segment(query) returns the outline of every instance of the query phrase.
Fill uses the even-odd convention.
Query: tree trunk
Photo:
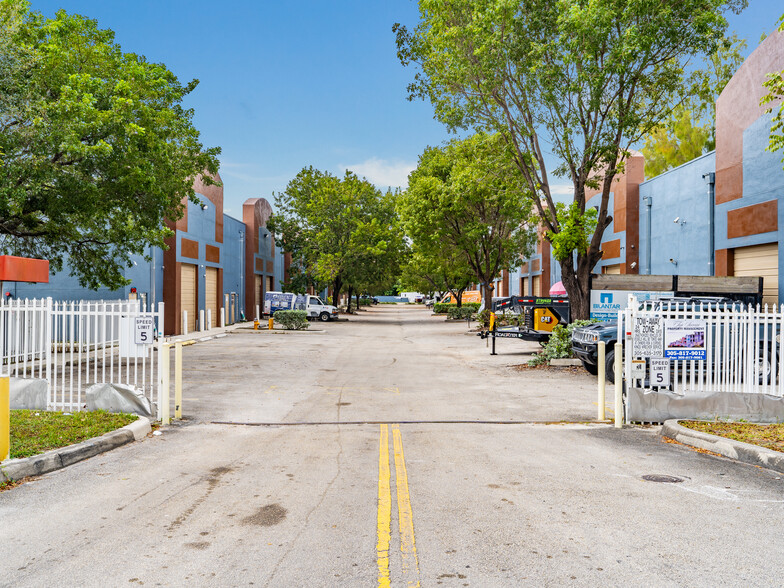
[[[360,294],[359,290],[357,290],[355,295],[356,299],[356,306],[358,312],[361,308],[360,307]]]
[[[352,309],[352,304],[353,286],[349,285],[348,289],[347,310],[348,315],[352,312],[351,307]]]
[[[572,258],[561,262],[562,281],[568,295],[570,304],[570,317],[572,321],[583,319],[588,319],[590,316],[590,296],[589,281],[592,268],[585,256],[578,256],[576,270]]]
[[[462,301],[462,296],[464,293],[466,289],[466,287],[462,287],[462,288],[457,289],[457,294],[456,298],[457,302],[457,308],[462,307],[463,302]]]
[[[492,311],[492,300],[494,289],[493,283],[488,280],[482,288],[482,300],[484,304],[484,308],[488,310]]]
[[[333,282],[333,288],[332,305],[337,308],[339,305],[339,298],[342,287],[342,278],[338,275]]]

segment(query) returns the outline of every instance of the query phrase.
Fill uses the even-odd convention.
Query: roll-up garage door
[[[187,325],[183,324],[183,327],[187,328],[187,332],[194,332],[197,318],[197,292],[196,279],[197,275],[196,266],[191,264],[181,264],[180,274],[181,284],[181,298],[180,302],[181,310],[187,312]]]
[[[262,279],[260,275],[254,275],[254,305],[255,303],[253,310],[254,314],[257,306],[259,309],[259,316],[254,318],[260,319],[261,315],[264,311],[263,306],[262,291]]]
[[[212,322],[211,326],[215,327],[220,325],[220,316],[218,313],[218,293],[217,289],[218,281],[218,268],[206,267],[205,292],[205,319],[207,325],[210,324],[207,320],[207,311],[211,311]]]
[[[611,265],[603,266],[603,273],[608,274],[613,274],[617,275],[621,273],[621,268],[620,264],[613,264],[615,265]]]
[[[763,277],[763,303],[778,304],[778,242],[734,249],[734,276],[758,276]]]
[[[533,276],[533,291],[532,296],[542,296],[541,287],[541,275],[536,275],[538,276]]]
[[[529,296],[529,282],[528,278],[522,278],[521,289],[521,296]]]

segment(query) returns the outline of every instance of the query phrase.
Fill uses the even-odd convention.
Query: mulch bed
[[[678,421],[682,426],[734,440],[756,445],[777,451],[784,452],[784,424],[760,424],[712,421]]]

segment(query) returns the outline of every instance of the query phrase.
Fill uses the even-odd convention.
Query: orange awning
[[[49,260],[44,260],[27,258],[12,256],[0,256],[0,281],[47,283],[49,282]]]

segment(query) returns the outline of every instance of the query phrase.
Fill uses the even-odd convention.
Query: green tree
[[[492,296],[493,282],[503,271],[519,265],[521,256],[528,253],[533,242],[533,232],[524,227],[530,218],[531,202],[526,192],[527,188],[500,136],[479,133],[464,140],[454,140],[442,148],[428,148],[419,159],[418,166],[409,176],[409,186],[400,199],[398,208],[407,236],[419,247],[428,252],[450,250],[483,286],[483,298],[488,306]],[[444,267],[456,267],[448,256],[439,261]]]
[[[562,231],[562,223],[551,192],[551,175],[570,178],[578,215],[586,214],[586,188],[597,188],[601,196],[595,228],[585,251],[565,256],[560,261],[563,282],[569,294],[575,318],[587,318],[589,311],[589,277],[600,256],[601,237],[612,220],[607,208],[614,179],[629,149],[658,126],[686,89],[682,73],[691,58],[712,53],[723,39],[727,24],[723,14],[728,7],[738,9],[744,1],[688,0],[662,3],[645,0],[532,0],[524,3],[514,0],[419,0],[421,22],[412,31],[395,24],[399,59],[403,64],[416,63],[420,68],[409,88],[411,97],[429,98],[437,117],[451,129],[471,127],[502,133],[550,240]]]
[[[276,209],[267,226],[275,234],[278,245],[291,254],[294,262],[315,281],[329,283],[333,290],[333,305],[337,303],[344,286],[349,286],[352,293],[360,288],[383,282],[386,274],[393,274],[394,260],[402,248],[402,239],[394,218],[394,198],[389,195],[385,196],[367,180],[359,178],[348,170],[342,179],[309,167],[303,169],[289,183],[285,191],[275,195]]]
[[[196,87],[197,80],[183,86],[164,65],[148,63],[144,57],[122,52],[111,31],[99,29],[96,21],[59,11],[54,19],[45,19],[21,0],[4,0],[0,5],[0,18],[5,26],[0,42],[0,153],[3,159],[0,174],[0,248],[2,252],[48,259],[54,271],[61,271],[65,259],[82,284],[94,288],[104,285],[114,288],[127,284],[122,269],[131,265],[132,254],[144,254],[150,245],[164,247],[164,239],[171,234],[164,220],[179,218],[183,212],[182,198],[194,199],[193,180],[204,171],[206,184],[211,182],[209,174],[218,172],[218,148],[204,149],[192,121],[193,111],[182,108],[182,99]]]
[[[772,124],[769,139],[769,144],[766,151],[773,152],[784,149],[784,70],[768,74],[768,79],[763,83],[769,92],[761,101],[761,105],[770,104],[778,101],[780,102],[778,110],[772,119]],[[784,33],[784,14],[779,20],[779,31]],[[772,112],[774,107],[770,107],[768,112]],[[781,161],[784,162],[784,156]]]
[[[462,305],[462,295],[475,278],[474,274],[464,256],[445,244],[431,240],[412,243],[412,252],[406,264],[402,269],[402,275],[401,280],[407,290],[425,292],[447,292],[451,293],[458,307]]]
[[[662,125],[654,128],[647,137],[642,151],[645,158],[645,169],[646,177],[652,177],[685,163],[715,148],[715,102],[726,85],[743,62],[742,52],[748,44],[734,34],[719,45],[718,49],[707,58],[705,67],[694,72],[690,77],[693,90],[682,103],[675,106]]]

